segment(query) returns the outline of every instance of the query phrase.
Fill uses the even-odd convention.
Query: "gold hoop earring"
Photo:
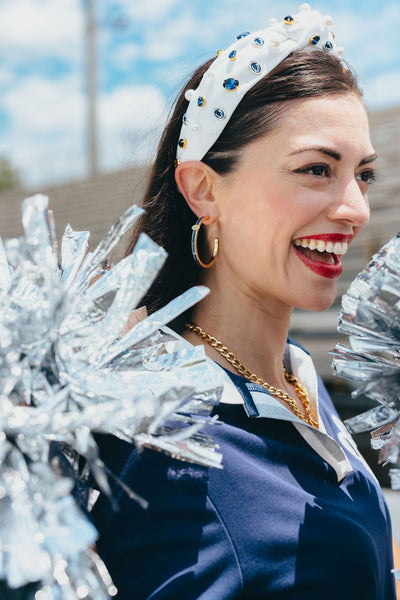
[[[200,229],[203,222],[210,218],[206,215],[205,217],[199,218],[196,222],[192,227],[191,248],[193,257],[196,264],[201,267],[206,268],[210,268],[214,263],[216,259],[218,253],[219,247],[219,239],[217,238],[214,239],[214,246],[212,255],[211,259],[208,263],[204,263],[199,256],[197,245],[198,234]]]

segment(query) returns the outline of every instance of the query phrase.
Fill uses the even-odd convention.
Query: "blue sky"
[[[185,0],[96,0],[98,73],[98,111],[100,167],[105,170],[124,168],[134,162],[144,162],[151,156],[170,105],[180,85],[194,67],[214,55],[217,50],[231,44],[237,34],[245,30],[255,31],[266,26],[270,17],[279,18],[298,11],[299,3],[273,0],[203,0],[196,2]],[[35,186],[84,177],[87,171],[85,151],[85,119],[86,113],[84,24],[85,0],[0,0],[0,45],[2,56],[0,67],[0,155],[9,158],[26,184]],[[400,104],[400,45],[399,41],[400,3],[396,0],[334,1],[320,0],[310,6],[332,16],[337,43],[345,48],[344,57],[356,67],[370,110],[378,110]]]

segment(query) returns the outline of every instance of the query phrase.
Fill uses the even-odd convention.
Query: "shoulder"
[[[114,511],[108,499],[101,495],[93,510],[94,522],[99,532],[98,550],[106,564],[118,589],[121,600],[136,598],[168,598],[194,600],[207,590],[209,600],[228,598],[228,590],[236,589],[240,591],[241,577],[229,535],[208,494],[209,468],[182,462],[154,450],[146,449],[139,451],[132,445],[110,438],[102,451],[108,450],[117,476],[122,480],[125,491],[117,484],[113,484],[113,494],[118,503],[118,509]],[[148,502],[148,508],[144,509],[129,496],[129,488]],[[219,593],[225,588],[226,596]]]

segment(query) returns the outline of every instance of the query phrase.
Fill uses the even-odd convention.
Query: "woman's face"
[[[363,105],[356,96],[349,94],[293,101],[289,104],[275,132],[247,146],[235,171],[221,178],[214,188],[214,195],[218,208],[217,227],[220,240],[220,252],[214,267],[214,276],[227,278],[248,297],[264,304],[269,301],[311,310],[323,310],[330,306],[335,297],[337,280],[342,270],[340,259],[353,239],[367,223],[369,216],[367,192],[373,177],[374,151],[370,141],[367,116]]]

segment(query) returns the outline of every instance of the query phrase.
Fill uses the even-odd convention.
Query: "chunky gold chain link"
[[[284,376],[287,382],[293,385],[303,407],[304,412],[300,410],[295,401],[291,396],[282,390],[271,385],[260,378],[246,367],[223,343],[201,329],[198,325],[189,322],[185,325],[187,329],[195,333],[211,346],[236,369],[238,373],[252,382],[262,386],[273,396],[288,403],[294,414],[307,423],[318,429],[318,421],[314,419],[311,413],[311,406],[307,390],[301,384],[297,378],[292,374],[288,373],[283,365]]]

